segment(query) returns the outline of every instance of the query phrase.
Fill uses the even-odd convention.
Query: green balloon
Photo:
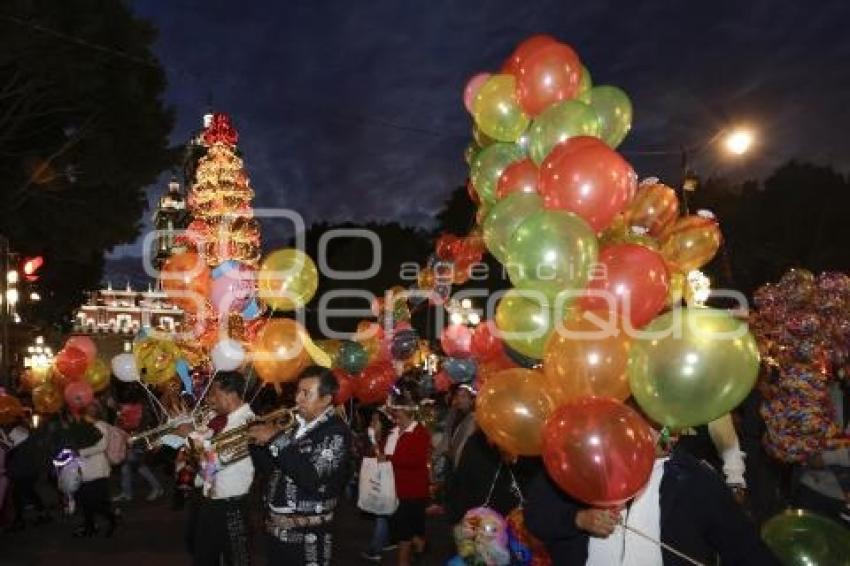
[[[592,76],[586,66],[582,65],[582,73],[577,94],[576,99],[587,104],[591,103]]]
[[[573,213],[557,210],[542,210],[531,215],[523,221],[514,233],[507,247],[507,270],[513,284],[518,288],[539,291],[545,296],[551,305],[555,305],[558,295],[563,291],[577,291],[583,289],[587,284],[592,266],[596,262],[598,253],[596,236],[586,222]]]
[[[590,136],[599,137],[601,132],[600,120],[593,108],[583,102],[576,100],[567,100],[551,105],[533,121],[529,133],[529,155],[538,166],[556,145],[576,136]]]
[[[494,143],[478,153],[473,160],[470,170],[470,178],[482,202],[493,204],[496,200],[496,189],[499,178],[506,167],[512,163],[525,158],[525,153],[522,148],[515,144],[509,143]]]
[[[618,147],[630,130],[632,123],[632,105],[626,93],[617,87],[606,85],[591,88],[591,106],[599,116],[601,127],[601,139],[612,148]]]
[[[501,331],[504,342],[514,350],[525,356],[537,359],[542,359],[547,341],[559,322],[563,320],[570,309],[564,307],[557,311],[545,303],[537,293],[512,289],[505,293],[496,307],[495,320],[496,327]]]
[[[353,341],[345,341],[340,348],[338,354],[338,362],[340,367],[351,374],[355,374],[361,371],[368,364],[368,353],[362,345]]]
[[[688,308],[671,311],[655,319],[635,335],[631,348],[628,371],[632,394],[645,413],[656,422],[675,430],[709,423],[730,411],[744,400],[755,384],[759,367],[760,359],[756,341],[747,329],[746,323],[734,318],[726,311],[707,308]]]
[[[827,518],[802,509],[789,509],[771,518],[762,527],[760,536],[784,566],[850,566],[850,530]]]
[[[497,140],[508,142],[513,142],[519,138],[528,126],[530,119],[519,104],[516,95],[516,80],[513,75],[505,74],[497,74],[491,76],[478,91],[473,101],[472,108],[475,122],[482,132],[488,136]]]
[[[509,241],[520,224],[530,215],[542,209],[542,198],[536,193],[524,193],[518,192],[511,194],[497,202],[490,210],[483,223],[483,236],[485,244],[492,255],[504,263],[507,258],[507,249]]]

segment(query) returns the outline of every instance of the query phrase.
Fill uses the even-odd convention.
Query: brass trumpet
[[[247,432],[253,426],[264,423],[274,423],[283,430],[289,430],[297,424],[295,408],[283,407],[261,416],[257,416],[249,421],[233,429],[215,435],[209,441],[217,455],[220,463],[226,465],[239,461],[249,455],[250,440]]]
[[[129,436],[128,441],[129,446],[143,441],[147,450],[149,450],[156,446],[161,438],[173,432],[179,427],[184,424],[189,424],[193,423],[192,417],[188,415],[175,417],[170,419],[164,423],[158,426],[136,434]]]

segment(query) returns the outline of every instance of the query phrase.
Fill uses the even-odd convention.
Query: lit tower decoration
[[[238,157],[236,145],[239,136],[232,125],[228,114],[216,113],[202,135],[203,144],[208,148],[206,155],[199,160],[195,175],[195,182],[190,191],[188,199],[189,209],[194,219],[188,228],[188,235],[211,267],[215,267],[228,260],[234,260],[247,265],[256,266],[260,258],[260,234],[258,222],[253,216],[251,204],[254,194],[244,168],[242,159]]]

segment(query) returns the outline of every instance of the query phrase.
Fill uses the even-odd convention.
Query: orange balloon
[[[554,410],[556,405],[546,391],[547,382],[544,375],[538,371],[519,368],[506,370],[488,377],[482,386],[476,401],[476,420],[489,439],[505,451],[513,455],[536,456],[541,454],[541,431],[548,417]]]
[[[657,237],[679,216],[679,203],[674,189],[660,183],[650,185],[639,187],[631,204],[624,214],[625,223],[627,227],[638,226],[647,229],[650,236]]]
[[[17,419],[23,415],[23,407],[17,398],[5,393],[0,393],[0,425],[8,425],[14,423]]]
[[[693,215],[680,218],[666,229],[660,237],[662,255],[675,271],[685,273],[700,268],[711,260],[718,251],[722,241],[721,233],[718,222],[713,216],[705,215]]]
[[[172,256],[163,264],[160,274],[160,278],[164,292],[171,298],[172,302],[184,310],[191,313],[197,312],[203,305],[210,293],[211,287],[211,274],[206,262],[201,256],[194,252],[186,252]]]
[[[294,320],[283,318],[271,319],[258,333],[255,341],[251,347],[253,358],[253,365],[256,372],[265,383],[282,383],[292,381],[309,362],[310,358],[305,345],[307,334],[306,330]]]
[[[622,402],[631,395],[627,371],[629,355],[630,339],[620,328],[613,328],[617,335],[609,336],[609,331],[588,320],[581,313],[564,321],[563,328],[553,333],[546,345],[543,361],[549,392],[557,406],[581,397],[594,395],[612,397]],[[595,313],[601,320],[608,320],[604,313]],[[606,334],[597,338],[592,334]]]
[[[34,409],[40,413],[57,413],[61,408],[64,401],[62,391],[51,384],[44,384],[34,389],[32,393],[32,397]]]

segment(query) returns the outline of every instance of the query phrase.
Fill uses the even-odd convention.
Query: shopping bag
[[[378,515],[392,515],[398,506],[398,499],[396,495],[394,476],[391,462],[380,462],[374,457],[363,458],[360,471],[359,484],[358,506],[361,510]]]

